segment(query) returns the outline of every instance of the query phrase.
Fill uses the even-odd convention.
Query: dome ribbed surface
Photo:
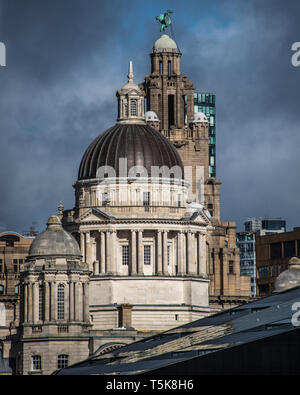
[[[52,219],[57,217],[51,217],[48,222],[48,226],[47,229],[38,234],[32,243],[29,250],[29,257],[46,256],[51,256],[55,257],[60,256],[66,256],[77,257],[81,255],[80,251],[79,246],[75,238],[71,234],[64,230],[59,219],[55,221]]]
[[[149,177],[151,174],[151,167],[156,166],[166,166],[171,169],[174,165],[180,167],[182,174],[182,179],[184,176],[183,167],[181,159],[174,146],[170,143],[168,139],[155,129],[147,125],[137,124],[116,124],[116,125],[97,137],[88,148],[83,156],[79,170],[78,180],[92,179],[96,178],[98,168],[104,166],[109,166],[115,169],[116,173],[116,178],[120,176],[119,162],[120,158],[127,158],[127,173],[133,166],[143,166],[147,170]],[[174,178],[179,178],[175,174]]]

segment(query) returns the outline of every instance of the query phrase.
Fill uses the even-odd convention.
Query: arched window
[[[60,284],[58,287],[57,292],[57,319],[60,320],[64,320],[65,318],[65,289],[64,285]]]
[[[131,116],[137,116],[137,100],[131,100],[130,102],[130,106]]]
[[[45,317],[44,316],[45,306],[44,308],[45,298],[44,287],[45,286],[41,285],[39,287],[39,319],[40,321],[44,321]]]
[[[69,356],[67,355],[58,355],[57,366],[58,369],[62,369],[68,367],[69,363]]]

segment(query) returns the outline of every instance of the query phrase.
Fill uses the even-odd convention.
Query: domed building
[[[222,222],[220,218],[220,181],[209,175],[209,121],[203,113],[194,114],[194,85],[180,70],[181,54],[174,40],[164,33],[155,43],[151,55],[151,72],[142,84],[137,85],[134,81],[132,61],[129,66],[128,80],[116,94],[118,105],[117,123],[106,131],[100,133],[86,149],[80,163],[77,180],[74,185],[75,207],[66,211],[60,203],[58,216],[50,217],[45,231],[39,234],[32,244],[20,278],[21,294],[20,318],[12,322],[7,343],[9,358],[16,362],[13,371],[20,374],[48,374],[93,355],[100,355],[120,346],[209,315],[217,309],[243,303],[251,296],[250,277],[240,275],[239,252],[236,247],[235,222]]]
[[[144,115],[145,96],[133,79],[132,63],[130,63],[128,81],[117,94],[118,102],[118,117],[117,124],[100,135],[92,142],[83,155],[75,188],[76,203],[74,210],[64,212],[62,221],[64,228],[74,235],[79,242],[83,260],[87,262],[92,273],[90,281],[90,312],[93,324],[93,330],[111,330],[118,327],[131,328],[138,330],[165,330],[179,323],[189,322],[195,318],[207,315],[210,311],[208,302],[207,248],[206,237],[210,222],[210,214],[203,206],[190,210],[188,200],[188,184],[185,180],[182,161],[174,145],[161,133],[148,124],[154,120],[159,121],[155,113]]]
[[[90,333],[91,328],[89,310],[89,280],[90,272],[86,263],[82,262],[79,246],[74,237],[63,229],[60,219],[56,216],[52,216],[47,223],[47,229],[39,234],[32,243],[29,251],[29,255],[21,273],[20,282],[21,292],[20,323],[15,336],[18,341],[13,343],[11,353],[16,359],[15,371],[19,374],[25,375],[30,374],[50,374],[57,369],[64,367],[88,357]]]

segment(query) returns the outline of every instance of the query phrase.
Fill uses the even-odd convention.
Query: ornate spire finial
[[[58,216],[60,219],[60,221],[63,217],[63,213],[64,207],[62,203],[62,202],[61,200],[58,206]]]
[[[133,71],[133,63],[131,60],[129,63],[129,70],[128,77],[129,81],[133,81],[134,76]]]

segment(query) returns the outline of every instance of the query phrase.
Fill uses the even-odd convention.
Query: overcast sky
[[[150,70],[149,54],[155,41],[160,35],[156,15],[168,9],[173,10],[173,29],[177,43],[182,53],[182,71],[192,80],[197,91],[208,91],[216,94],[217,106],[217,177],[222,181],[221,198],[221,216],[223,220],[236,221],[241,231],[246,217],[281,217],[287,220],[288,229],[299,225],[300,169],[300,67],[292,67],[292,43],[300,41],[300,2],[296,0],[169,0],[0,0],[0,41],[7,46],[7,67],[0,67],[0,230],[26,231],[34,221],[38,229],[42,230],[48,217],[57,213],[57,205],[61,199],[66,209],[74,207],[74,184],[83,153],[93,139],[115,123],[117,109],[115,93],[126,81],[128,61],[134,61],[135,82],[141,82]]]

